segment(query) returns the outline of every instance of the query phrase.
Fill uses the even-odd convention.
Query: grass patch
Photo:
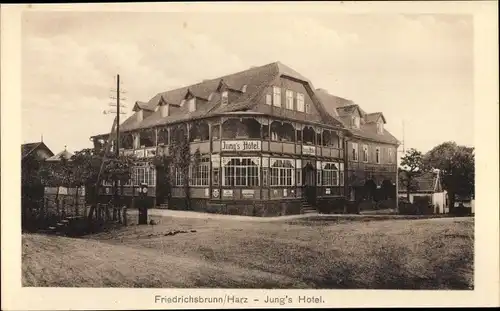
[[[450,219],[355,221],[323,221],[300,220],[277,222],[246,222],[230,220],[159,217],[157,226],[132,226],[79,239],[39,235],[23,235],[23,286],[149,287],[256,288],[331,288],[370,289],[473,289],[473,218]],[[165,236],[164,234],[176,230],[187,231],[181,234]]]

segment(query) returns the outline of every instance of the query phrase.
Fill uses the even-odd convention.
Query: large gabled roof
[[[148,112],[141,121],[137,121],[135,114],[129,117],[120,127],[121,131],[128,131],[147,128],[215,115],[228,112],[249,110],[257,104],[257,98],[261,98],[265,89],[281,76],[285,76],[302,81],[309,85],[310,95],[316,103],[321,114],[332,126],[342,126],[342,124],[335,116],[331,116],[322,105],[310,81],[299,73],[287,66],[279,62],[269,64],[249,69],[217,78],[205,80],[199,83],[168,91],[159,93],[145,103],[140,102],[135,108],[140,108]],[[220,105],[220,98],[216,97],[212,100],[208,100],[211,94],[217,91],[222,82],[230,89],[239,91],[234,93],[235,97],[229,105]],[[190,112],[187,105],[179,105],[185,99],[188,92],[199,98],[206,99],[198,104],[195,111]],[[161,111],[157,110],[156,105],[167,103],[171,105],[169,115],[165,117],[161,117]]]

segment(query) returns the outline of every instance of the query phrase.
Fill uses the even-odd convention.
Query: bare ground
[[[454,218],[415,220],[385,220],[369,221],[329,219],[293,219],[269,222],[246,222],[230,219],[213,219],[170,217],[156,217],[159,225],[133,226],[80,239],[32,234],[23,235],[23,286],[95,287],[264,288],[437,289],[473,289],[473,245],[474,229],[473,218]],[[173,231],[185,231],[174,235],[167,235]]]

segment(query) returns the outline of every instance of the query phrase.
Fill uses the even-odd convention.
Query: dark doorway
[[[307,200],[308,203],[314,206],[316,202],[316,171],[313,166],[309,163],[307,163],[305,167],[303,169],[303,193],[303,198]]]

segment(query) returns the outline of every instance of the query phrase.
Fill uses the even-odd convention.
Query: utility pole
[[[401,152],[402,152],[404,157],[405,151],[405,123],[403,119],[402,124],[403,138],[401,144],[402,142],[402,151],[397,151],[396,154],[397,157],[396,162],[396,183],[395,181],[396,187],[396,209],[399,213],[399,155],[397,155]]]
[[[403,137],[402,143],[403,153],[404,154],[405,152],[405,124],[403,119],[402,123]]]
[[[111,96],[110,98],[116,100],[116,103],[109,103],[109,106],[116,106],[116,111],[110,110],[102,112],[105,114],[110,114],[117,113],[114,122],[115,126],[116,124],[116,129],[115,134],[113,138],[115,139],[114,149],[117,159],[120,154],[120,114],[126,114],[126,112],[122,112],[120,108],[125,108],[120,101],[127,99],[119,97],[124,92],[120,90],[120,76],[118,73],[116,76],[116,97]],[[118,193],[119,182],[117,178],[114,183],[114,206],[116,207],[118,203],[119,194]],[[116,219],[116,209],[113,209],[113,219]],[[108,140],[111,145],[112,139],[111,134]]]
[[[118,73],[116,76],[116,94],[110,96],[109,98],[117,101],[109,103],[109,106],[116,107],[116,110],[106,110],[102,113],[107,114],[116,114],[116,127],[115,150],[116,156],[119,156],[120,144],[120,115],[127,113],[120,110],[127,107],[120,102],[126,100],[126,98],[121,96],[121,94],[127,93],[121,89],[121,85],[120,76]]]
[[[120,142],[120,131],[119,133],[120,125],[120,76],[121,75],[117,74],[117,90],[116,94],[117,102],[117,122],[116,141],[116,154],[117,158],[119,156]]]

